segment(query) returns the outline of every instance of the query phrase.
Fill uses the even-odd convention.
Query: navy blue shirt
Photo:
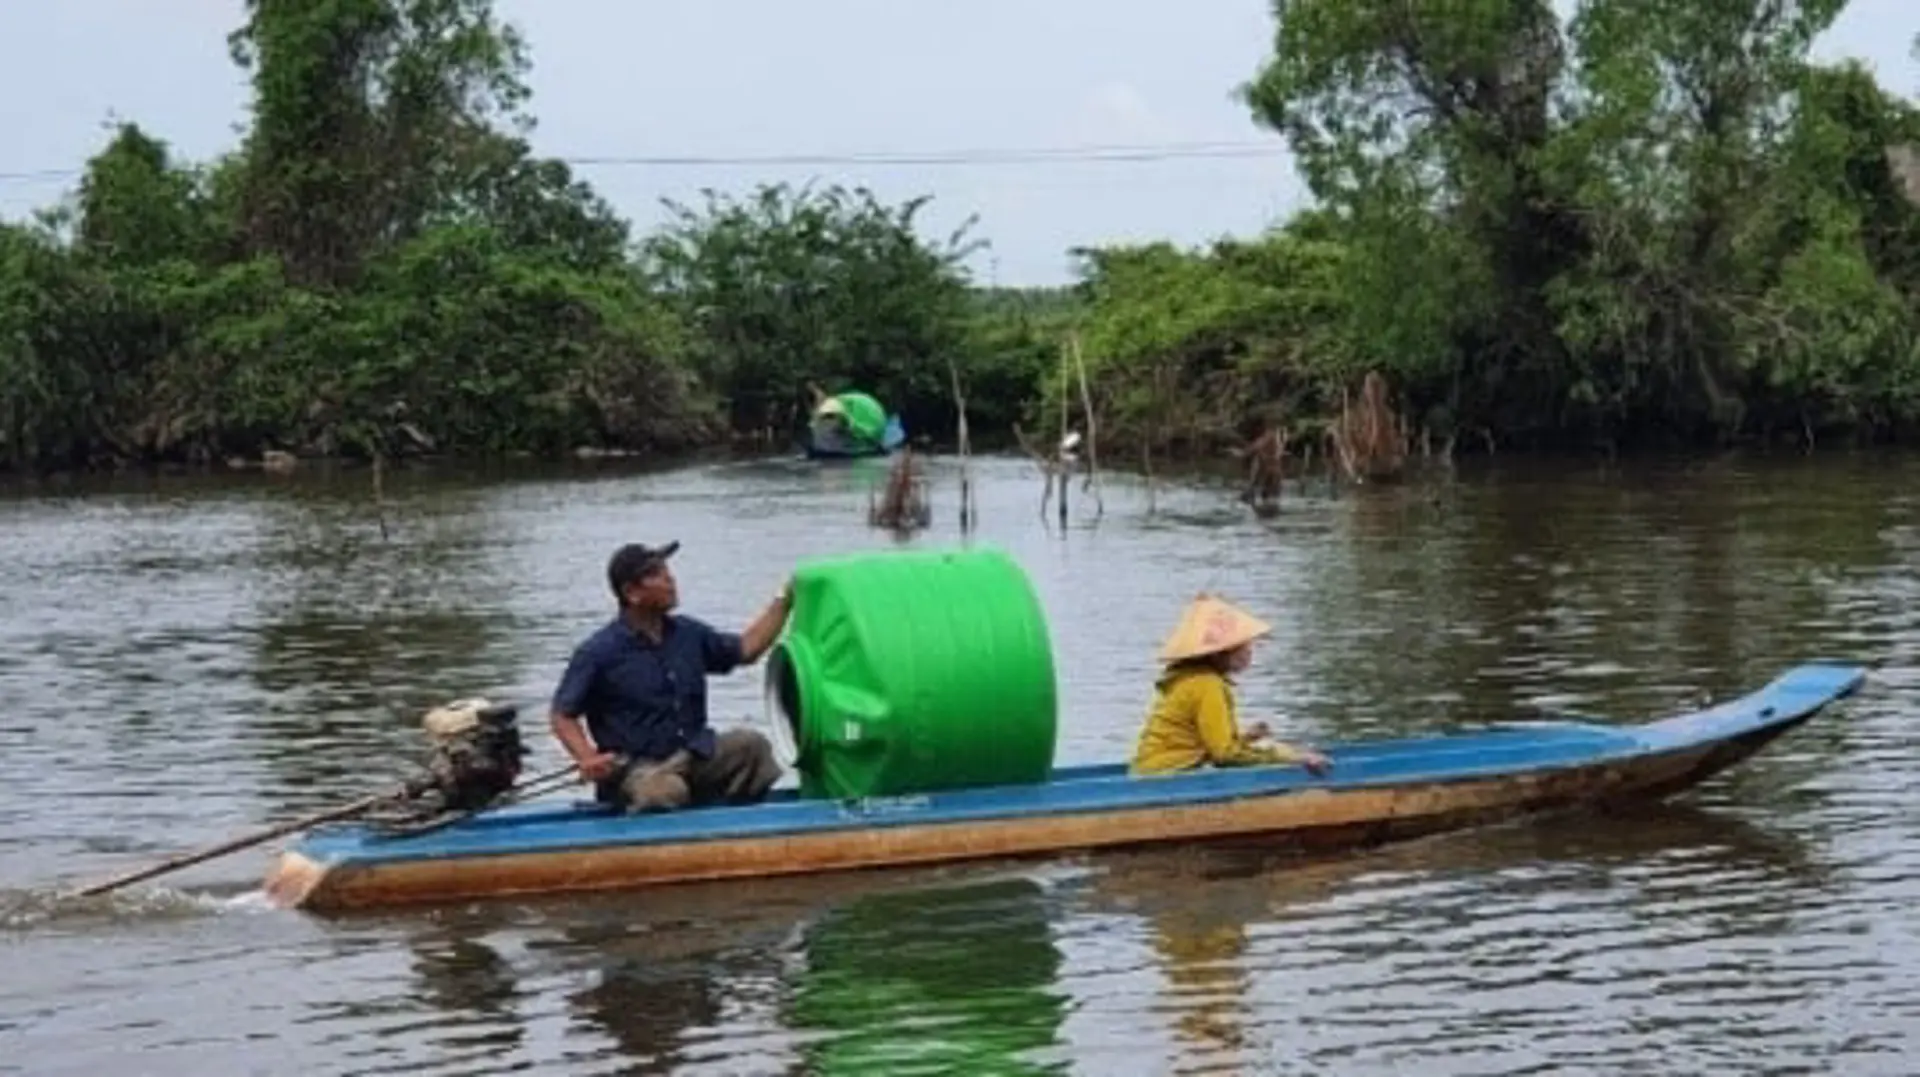
[[[615,618],[577,646],[551,702],[559,713],[585,718],[596,746],[602,751],[627,754],[637,760],[661,760],[683,747],[702,759],[712,757],[716,737],[708,725],[706,675],[728,673],[742,663],[742,643],[738,634],[722,632],[692,617],[668,615],[659,644]]]

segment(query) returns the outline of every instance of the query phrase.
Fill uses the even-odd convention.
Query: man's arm
[[[741,634],[741,664],[750,665],[756,662],[773,644],[786,624],[791,608],[791,582],[784,584],[773,600]]]
[[[550,713],[550,722],[553,732],[569,756],[579,765],[584,776],[591,780],[599,780],[609,772],[612,756],[601,752],[588,736],[582,721],[578,716],[555,709]]]
[[[741,633],[725,632],[693,618],[685,618],[683,622],[695,625],[701,634],[701,651],[706,671],[711,674],[727,674],[741,666],[753,664],[769,649],[785,625],[791,605],[791,583],[783,586],[774,599]]]
[[[597,672],[597,657],[587,645],[581,645],[574,653],[553,697],[550,714],[550,725],[557,740],[580,768],[582,776],[589,781],[600,781],[612,772],[614,757],[599,750],[589,737],[580,716],[585,710]]]

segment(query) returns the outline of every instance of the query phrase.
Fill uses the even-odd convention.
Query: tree
[[[340,287],[353,283],[369,257],[412,240],[499,158],[495,119],[515,120],[528,92],[522,80],[529,63],[518,31],[497,21],[489,0],[247,0],[248,21],[230,39],[234,60],[253,72],[254,124],[246,144],[241,212],[251,251],[273,253],[285,261],[290,279],[301,286]]]
[[[923,198],[887,207],[866,189],[800,189],[773,184],[742,200],[707,191],[701,210],[670,202],[672,222],[643,244],[645,265],[704,339],[698,369],[725,399],[731,421],[739,431],[786,427],[811,402],[808,387],[863,389],[900,412],[910,431],[949,430],[953,421],[947,362],[966,360],[968,293],[961,262],[979,245],[966,238],[970,221],[937,246],[919,237],[915,220],[928,202]]]
[[[1469,0],[1455,4],[1421,5],[1392,0],[1275,0],[1275,52],[1242,91],[1258,122],[1284,135],[1317,199],[1346,220],[1357,301],[1369,310],[1361,325],[1387,328],[1357,341],[1377,366],[1448,372],[1434,387],[1456,408],[1499,410],[1511,426],[1541,403],[1510,374],[1555,369],[1561,351],[1543,286],[1582,255],[1585,240],[1574,213],[1553,187],[1542,156],[1553,135],[1551,102],[1565,67],[1565,42],[1549,0]]]
[[[1907,364],[1909,316],[1878,274],[1899,274],[1916,248],[1884,156],[1901,126],[1868,81],[1810,66],[1806,49],[1843,6],[1842,0],[1719,0],[1681,7],[1644,0],[1584,0],[1565,23],[1545,0],[1472,0],[1456,5],[1412,5],[1384,0],[1276,0],[1275,52],[1243,92],[1258,121],[1285,136],[1320,204],[1317,225],[1343,246],[1350,347],[1369,364],[1400,374],[1414,397],[1513,441],[1728,438],[1828,415],[1873,426],[1898,411],[1837,404],[1837,386],[1893,385],[1875,363]],[[1823,351],[1838,365],[1813,377]]]
[[[273,447],[362,454],[376,461],[417,446],[466,453],[565,449],[583,439],[640,448],[679,448],[712,436],[716,415],[710,397],[678,361],[688,348],[682,326],[631,263],[627,226],[561,163],[533,158],[523,137],[524,48],[483,0],[251,0],[233,49],[254,78],[254,124],[239,152],[202,171],[177,167],[161,141],[123,124],[89,165],[72,208],[50,215],[42,229],[0,229],[0,440],[11,462],[70,463],[175,457],[203,459]]]
[[[1294,420],[1339,398],[1339,385],[1359,375],[1362,360],[1351,347],[1350,307],[1344,291],[1347,251],[1337,244],[1281,231],[1252,242],[1221,242],[1204,251],[1182,251],[1164,243],[1083,252],[1084,349],[1097,390],[1104,430],[1117,440],[1162,450],[1175,446],[1210,449],[1246,440],[1250,424]]]

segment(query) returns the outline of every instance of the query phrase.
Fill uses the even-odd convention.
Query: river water
[[[1559,709],[1631,719],[1749,690],[1800,659],[1834,655],[1876,665],[1867,689],[1682,802],[1620,818],[1566,816],[1308,863],[1201,848],[670,889],[581,900],[508,901],[332,918],[266,909],[256,889],[275,846],[245,851],[93,902],[59,904],[57,890],[385,787],[406,771],[424,707],[475,692],[523,702],[540,770],[562,760],[544,730],[543,703],[573,641],[609,614],[603,561],[619,541],[677,539],[684,608],[722,624],[742,625],[800,558],[855,549],[958,544],[952,465],[934,465],[935,526],[907,542],[865,526],[864,509],[879,468],[748,461],[652,472],[612,466],[395,475],[383,541],[360,474],[137,479],[19,488],[0,498],[0,1069],[30,1074],[717,1073],[1920,1073],[1920,817],[1907,777],[1920,755],[1909,694],[1920,677],[1920,460],[1822,455],[1624,467],[1507,464],[1361,492],[1291,487],[1279,514],[1259,519],[1222,489],[1106,480],[1100,510],[1077,488],[1067,530],[1041,519],[1036,475],[1019,460],[976,462],[982,520],[972,539],[1007,548],[1029,571],[1047,610],[1062,683],[1062,763],[1123,758],[1149,692],[1153,649],[1193,592],[1218,588],[1274,621],[1275,633],[1243,680],[1242,706],[1303,741],[1419,731]],[[757,669],[714,683],[721,722],[762,720]]]

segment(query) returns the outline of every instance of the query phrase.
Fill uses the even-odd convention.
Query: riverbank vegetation
[[[1838,0],[1670,5],[1641,0],[1583,0],[1567,21],[1545,0],[1494,0],[1421,9],[1370,0],[1290,0],[1277,6],[1272,56],[1241,88],[1253,122],[1290,148],[1315,204],[1266,233],[1188,251],[1163,243],[1082,251],[1079,283],[1056,290],[984,289],[963,268],[979,237],[923,235],[924,199],[893,206],[836,185],[711,194],[650,235],[637,235],[584,182],[528,146],[527,48],[484,0],[251,0],[230,44],[253,81],[250,125],[232,153],[207,164],[174,160],[162,137],[129,124],[117,127],[64,204],[0,228],[0,466],[34,468],[262,458],[262,454],[561,453],[588,447],[665,454],[733,440],[788,445],[817,387],[868,389],[900,410],[909,430],[943,443],[955,430],[952,384],[962,383],[975,445],[1058,427],[1062,391],[1083,407],[1062,357],[1079,349],[1106,459],[1217,453],[1268,434],[1325,453],[1353,475],[1390,473],[1418,451],[1592,448],[1908,435],[1920,419],[1920,225],[1902,167],[1920,141],[1920,112],[1857,65],[1812,64],[1807,47],[1845,5]]]

